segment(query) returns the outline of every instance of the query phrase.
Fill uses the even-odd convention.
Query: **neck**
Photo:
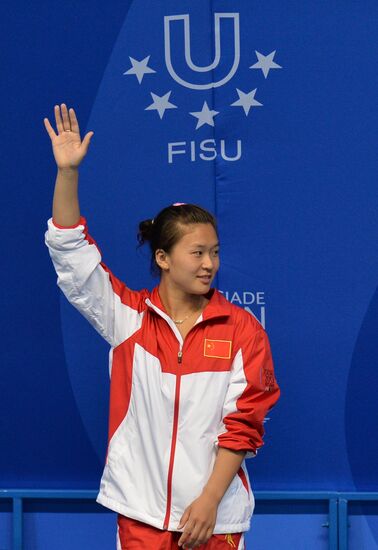
[[[166,282],[161,281],[158,288],[160,298],[165,309],[172,319],[181,319],[192,312],[199,311],[205,306],[208,301],[204,295],[188,294],[179,289],[169,286]]]

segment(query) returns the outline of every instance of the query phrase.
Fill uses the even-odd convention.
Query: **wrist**
[[[220,495],[218,491],[217,491],[211,487],[205,487],[202,492],[203,495],[209,498],[213,501],[218,505],[219,505],[223,495]]]
[[[78,173],[78,166],[72,166],[62,167],[58,166],[58,173],[65,174],[74,174]]]

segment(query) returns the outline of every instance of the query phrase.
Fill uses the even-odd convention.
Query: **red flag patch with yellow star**
[[[232,341],[225,340],[221,340],[209,339],[205,338],[204,343],[204,356],[209,357],[221,358],[228,359],[231,357]]]

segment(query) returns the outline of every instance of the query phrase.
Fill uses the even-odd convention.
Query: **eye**
[[[194,254],[202,254],[202,251],[195,251]]]

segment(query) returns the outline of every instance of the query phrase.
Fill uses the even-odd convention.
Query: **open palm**
[[[79,126],[74,109],[67,110],[67,106],[63,103],[61,106],[61,113],[59,106],[55,105],[54,110],[56,125],[58,133],[55,132],[48,119],[44,118],[45,127],[51,139],[54,155],[58,168],[77,168],[87,152],[91,137],[93,136],[94,132],[88,132],[81,142]]]

